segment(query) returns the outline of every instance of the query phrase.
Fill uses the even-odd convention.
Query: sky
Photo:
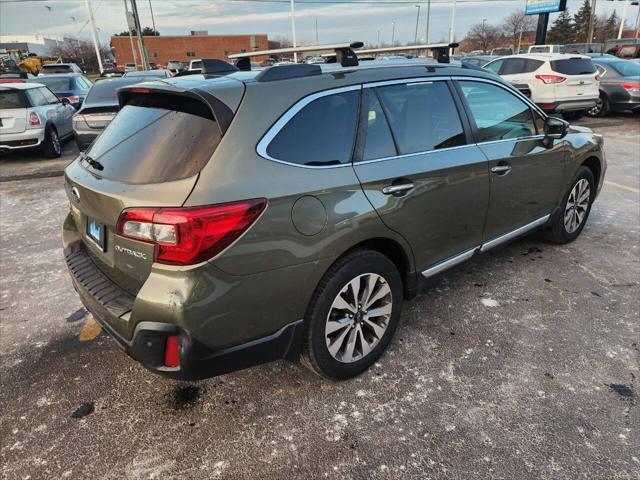
[[[402,42],[414,41],[416,27],[417,5],[421,5],[417,40],[424,41],[425,35],[427,0],[383,0],[364,3],[337,3],[344,0],[296,0],[296,26],[298,43],[315,43],[317,20],[319,44],[352,41],[364,41],[376,45],[379,34],[381,42],[391,42],[395,24],[395,40]],[[289,0],[151,0],[157,29],[164,35],[188,35],[191,30],[206,30],[211,34],[268,34],[270,38],[284,37],[292,39]],[[90,40],[91,34],[85,0],[0,0],[0,35],[23,34],[43,34],[48,37],[73,36]],[[472,24],[487,19],[487,23],[497,24],[512,11],[525,9],[525,0],[488,0],[480,1],[458,0],[456,14],[456,39],[461,39]],[[111,35],[127,29],[123,0],[91,0],[101,43],[108,44]],[[448,39],[451,22],[452,0],[431,0],[429,42],[436,42]],[[601,1],[597,2],[597,15],[608,15],[616,8],[621,15],[624,1]],[[142,27],[152,25],[149,0],[137,0]],[[639,6],[629,6],[626,25],[633,26]],[[568,8],[573,15],[578,9],[583,0],[568,0]]]

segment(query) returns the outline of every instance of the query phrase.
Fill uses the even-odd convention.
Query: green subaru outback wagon
[[[194,75],[125,87],[119,91],[120,112],[95,142],[66,169],[65,181],[71,207],[63,227],[64,255],[76,289],[88,311],[131,357],[156,373],[178,379],[201,379],[281,358],[298,359],[318,374],[335,379],[351,377],[368,368],[387,349],[399,321],[403,300],[414,295],[425,279],[527,232],[541,227],[554,242],[567,243],[582,232],[606,171],[601,136],[547,115],[512,87],[492,74],[450,65],[408,60],[399,62],[372,61],[345,68],[339,64],[277,66],[258,71]]]

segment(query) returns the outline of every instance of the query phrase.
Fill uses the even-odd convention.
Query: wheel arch
[[[590,169],[594,177],[594,183],[596,188],[598,187],[600,180],[602,172],[602,167],[600,159],[594,156],[591,156],[582,162],[579,166],[584,166]]]

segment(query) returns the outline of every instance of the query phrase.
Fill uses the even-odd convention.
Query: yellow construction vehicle
[[[25,53],[18,49],[3,49],[0,53],[0,61],[4,64],[13,64],[20,70],[27,73],[31,73],[33,75],[37,75],[41,69],[42,65],[42,61],[38,55],[34,53]]]

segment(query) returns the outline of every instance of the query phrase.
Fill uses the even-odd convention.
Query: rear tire
[[[580,166],[565,195],[560,209],[554,217],[547,233],[547,239],[556,243],[563,244],[569,243],[575,240],[581,233],[588,219],[593,201],[596,193],[594,176],[591,170],[584,166]]]
[[[57,158],[61,156],[61,150],[62,152],[61,143],[57,132],[54,127],[48,127],[45,132],[45,136],[42,147],[42,150],[45,156],[49,158]]]
[[[569,121],[576,121],[582,118],[586,114],[586,110],[575,110],[577,111],[573,111],[563,112],[562,114],[565,119]]]
[[[609,114],[610,108],[609,103],[605,95],[601,93],[599,98],[595,107],[587,111],[587,115],[591,117],[603,117]]]
[[[400,274],[394,263],[381,253],[370,250],[357,250],[339,259],[326,273],[320,282],[309,305],[305,319],[304,343],[301,360],[304,365],[320,376],[333,379],[345,379],[359,374],[371,366],[382,354],[387,347],[397,327],[401,313],[403,297],[403,286]]]

